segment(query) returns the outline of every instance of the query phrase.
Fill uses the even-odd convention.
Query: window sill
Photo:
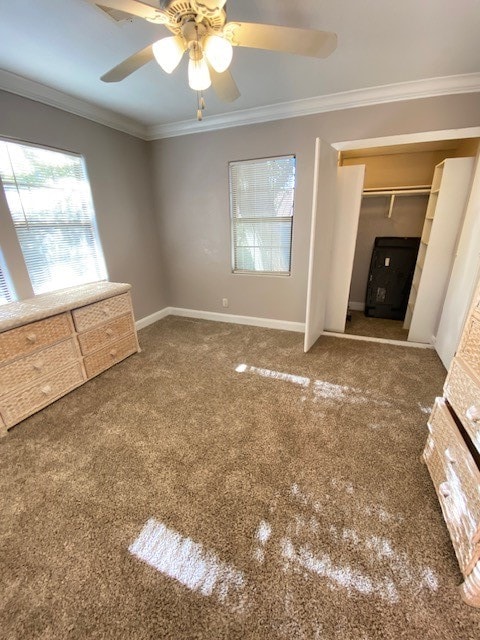
[[[283,278],[291,276],[291,272],[276,272],[256,271],[252,271],[232,270],[231,274],[236,275],[259,276],[263,276],[278,277]]]

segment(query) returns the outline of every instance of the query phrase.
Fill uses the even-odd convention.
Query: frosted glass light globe
[[[196,91],[202,91],[211,86],[211,80],[208,66],[204,58],[202,57],[199,59],[190,59],[188,67],[188,79],[190,88]]]
[[[233,50],[231,43],[223,37],[216,35],[210,35],[205,38],[204,49],[205,54],[209,62],[216,72],[220,73],[224,72],[229,66],[232,60]]]
[[[178,65],[184,52],[183,40],[177,36],[173,36],[171,37],[164,38],[152,44],[153,53],[157,62],[166,73],[172,73]]]

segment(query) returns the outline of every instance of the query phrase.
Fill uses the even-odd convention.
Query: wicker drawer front
[[[0,416],[0,437],[4,437],[7,433],[7,429],[5,424],[1,415]]]
[[[473,305],[475,310],[479,313],[480,313],[480,282],[478,286],[474,296],[474,301]]]
[[[67,393],[84,382],[84,375],[80,364],[75,364],[65,369],[61,370],[50,376],[44,378],[36,384],[22,390],[3,397],[0,401],[0,411],[8,428]]]
[[[470,568],[475,565],[475,557],[478,555],[476,545],[472,544],[466,537],[462,528],[457,525],[456,520],[455,508],[451,502],[451,496],[448,492],[448,484],[446,480],[444,465],[432,439],[428,439],[423,456],[428,469],[436,491],[444,520],[447,526],[457,559],[461,570],[464,576],[468,575]]]
[[[438,398],[429,422],[430,437],[426,447],[424,456],[441,503],[443,515],[451,535],[461,568],[465,575],[470,572],[480,556],[480,473],[457,428],[443,400]]]
[[[78,350],[74,339],[71,338],[19,359],[0,367],[0,397],[22,387],[33,385],[39,379],[54,373],[69,364],[79,360]]]
[[[77,331],[81,333],[87,331],[112,319],[125,314],[131,312],[131,308],[130,295],[128,293],[110,298],[76,309],[72,311],[73,318]]]
[[[0,333],[0,362],[8,361],[19,356],[29,354],[41,348],[57,342],[70,336],[73,332],[69,313],[65,313]]]
[[[132,315],[129,313],[94,329],[78,336],[82,354],[86,355],[92,353],[117,341],[121,338],[134,333],[134,325]]]
[[[137,351],[137,343],[134,334],[120,340],[112,345],[84,358],[84,364],[88,378],[93,377]]]
[[[446,380],[444,389],[445,395],[458,416],[469,435],[476,448],[480,453],[480,382],[475,375],[462,360],[460,357],[456,357],[453,362]]]
[[[457,355],[461,356],[463,360],[467,363],[478,376],[480,376],[480,313],[478,318],[477,313],[473,313],[467,322],[462,338]]]

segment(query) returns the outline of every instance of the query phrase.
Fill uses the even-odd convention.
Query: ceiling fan
[[[337,44],[337,35],[331,32],[243,22],[227,22],[225,7],[226,0],[86,0],[92,4],[126,13],[166,27],[174,35],[162,38],[129,57],[100,78],[105,82],[119,82],[154,58],[166,73],[173,73],[185,52],[189,54],[188,77],[189,85],[197,94],[198,105],[197,117],[200,121],[205,104],[202,92],[212,86],[220,99],[230,103],[240,96],[239,90],[228,69],[233,55],[233,46],[264,49],[320,58],[328,57],[335,49]]]

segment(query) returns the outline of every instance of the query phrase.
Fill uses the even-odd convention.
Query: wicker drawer
[[[457,354],[470,366],[477,376],[480,376],[480,314],[473,313],[467,321],[460,345]]]
[[[0,416],[0,437],[3,437],[7,435],[7,429],[5,424],[1,415]]]
[[[121,295],[110,298],[73,310],[72,314],[76,329],[80,333],[87,331],[112,319],[125,314],[131,312],[131,305],[129,292]]]
[[[94,377],[111,366],[137,351],[137,342],[134,334],[131,335],[118,341],[111,345],[84,358],[84,364],[88,378]]]
[[[480,313],[480,282],[479,284],[474,295],[474,299],[473,306],[477,313]]]
[[[22,387],[33,385],[39,379],[54,373],[60,369],[80,359],[77,346],[73,337],[19,359],[0,367],[0,397]]]
[[[423,456],[428,469],[437,494],[443,517],[448,529],[459,565],[463,575],[466,576],[470,571],[470,567],[475,566],[475,559],[478,555],[477,551],[478,546],[471,543],[465,535],[462,527],[458,526],[457,517],[454,504],[451,503],[451,494],[449,494],[444,465],[441,457],[438,452],[433,439],[429,438],[427,441]]]
[[[480,381],[472,370],[463,361],[461,357],[456,357],[453,361],[444,386],[444,393],[469,435],[476,448],[480,453]]]
[[[457,428],[443,400],[438,398],[429,422],[430,434],[424,454],[425,459],[438,495],[445,521],[448,527],[462,571],[466,576],[480,557],[480,473]]]
[[[0,363],[11,360],[19,356],[31,353],[41,348],[57,342],[70,336],[73,332],[73,328],[71,323],[70,314],[64,313],[20,327],[0,333]]]
[[[97,328],[78,336],[82,354],[87,355],[107,346],[117,341],[123,337],[134,333],[134,325],[132,315],[129,313],[105,324]]]
[[[10,427],[67,393],[84,382],[84,375],[80,364],[77,363],[69,367],[44,378],[36,384],[22,390],[3,397],[0,401],[0,411],[7,427]]]

